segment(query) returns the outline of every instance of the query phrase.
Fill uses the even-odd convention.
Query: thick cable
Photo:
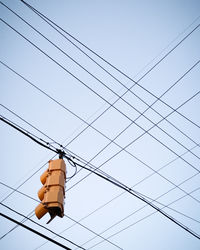
[[[41,237],[42,237],[63,248],[67,250],[73,250],[60,243],[41,233],[27,226],[20,222],[19,222],[16,220],[2,213],[0,213],[0,217],[1,216],[7,219],[8,220],[12,221],[12,222],[17,224],[30,231],[33,233],[34,233],[40,236]],[[84,249],[83,247],[82,249]]]

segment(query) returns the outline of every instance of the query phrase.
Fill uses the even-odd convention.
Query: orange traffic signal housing
[[[66,171],[66,167],[65,163],[63,159],[58,159],[56,160],[50,160],[48,169],[41,175],[40,179],[43,186],[38,192],[38,196],[41,201],[41,202],[35,209],[35,213],[38,219],[41,219],[48,211],[49,213],[51,218],[50,219],[47,223],[48,223],[56,216],[63,217],[64,215],[64,205],[65,189]]]

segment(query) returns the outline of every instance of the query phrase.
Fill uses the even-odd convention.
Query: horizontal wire
[[[161,174],[162,177],[166,179],[172,184],[176,187],[178,188],[185,193],[187,194],[189,193],[184,192],[186,191],[182,189],[169,180],[163,176]],[[198,200],[193,197],[192,198],[199,202],[199,200]],[[13,114],[17,114],[15,113],[12,111]],[[25,122],[27,121],[23,119]],[[32,125],[30,123],[27,124]],[[56,144],[61,145],[59,143]],[[45,135],[44,132],[43,134]],[[160,175],[159,172],[158,174]],[[49,138],[49,137],[48,136],[48,138]],[[68,190],[67,189],[67,191],[68,191]]]

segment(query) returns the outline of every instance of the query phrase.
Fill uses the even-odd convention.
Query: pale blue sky
[[[123,97],[126,102],[120,100],[102,116],[92,125],[106,136],[103,136],[90,127],[70,143],[83,129],[103,112],[109,105],[26,41],[2,22],[0,22],[0,60],[59,102],[82,119],[85,123],[54,102],[0,63],[0,114],[47,141],[51,141],[4,108],[11,110],[55,140],[64,145],[75,154],[88,162],[109,143],[108,137],[112,140],[139,115],[132,107],[143,113],[147,106],[135,97],[133,93],[150,105],[188,71],[200,58],[200,32],[199,27],[179,46],[146,76],[140,81],[141,77],[200,23],[200,1],[190,0],[148,0],[134,1],[129,0],[63,1],[48,0],[39,1],[27,0],[27,2],[46,15],[60,26],[136,81],[145,89],[136,86]],[[199,94],[177,111],[193,122],[193,124],[175,112],[159,124],[160,128],[153,128],[150,133],[172,150],[171,151],[146,133],[126,150],[142,161],[140,162],[124,151],[105,164],[103,163],[120,150],[119,145],[123,148],[144,132],[140,127],[147,130],[163,118],[150,109],[144,114],[148,119],[141,117],[120,136],[91,162],[97,167],[103,164],[101,169],[115,178],[145,195],[155,199],[190,177],[192,178],[180,186],[184,192],[177,188],[157,200],[165,205],[175,202],[170,207],[194,219],[190,219],[169,209],[163,210],[200,235],[200,192],[199,188],[200,178],[197,171],[193,167],[200,169],[199,164],[200,150],[198,145],[200,138]],[[200,241],[158,213],[138,222],[155,211],[147,206],[139,212],[134,212],[145,205],[127,192],[86,218],[82,219],[124,191],[92,174],[83,181],[66,192],[65,207],[65,214],[97,233],[110,240],[113,244],[105,241],[93,248],[95,250],[106,249],[118,249],[114,244],[125,250],[167,249],[196,250],[200,249]],[[117,96],[85,72],[1,4],[0,9],[1,18],[44,51],[111,104],[127,89],[104,72],[18,0],[1,0],[9,7],[94,75],[117,94]],[[36,144],[16,130],[1,122],[0,131],[1,170],[0,181],[14,188],[18,186],[53,157],[52,153]],[[154,109],[164,117],[174,110],[199,91],[200,68],[198,64],[163,97],[153,105]],[[49,243],[41,245],[47,241],[23,228],[19,227],[0,240],[0,249],[49,249],[60,249],[56,245]],[[95,234],[77,224],[70,228],[75,222],[66,217],[54,219],[47,227],[57,233],[67,230],[61,235],[88,249],[103,239],[98,237],[87,243]],[[6,205],[26,216],[35,209],[38,203],[16,192],[4,201]],[[40,176],[47,167],[47,164],[18,190],[38,200],[37,191],[41,188]],[[134,83],[81,47],[128,88]],[[0,237],[16,225],[0,217]],[[84,169],[66,184],[66,190],[71,187],[88,173]],[[24,219],[0,205],[1,212],[19,221]],[[11,191],[0,183],[0,198],[1,202]],[[25,224],[51,237],[54,235],[28,221]],[[136,186],[136,184],[165,165],[159,173],[165,178],[155,174]],[[34,215],[32,219],[46,226],[48,214],[39,221]],[[73,249],[77,248],[57,236],[56,240]],[[73,174],[74,169],[66,161],[68,176]],[[172,126],[169,122],[176,126],[185,136]],[[183,155],[183,159],[176,159],[178,155]],[[192,197],[183,195],[191,192]],[[176,139],[170,138],[166,133]],[[173,202],[182,197],[179,201]]]

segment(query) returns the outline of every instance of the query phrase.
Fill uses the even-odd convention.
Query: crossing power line
[[[76,165],[84,169],[93,173],[103,179],[120,188],[121,189],[125,190],[125,191],[141,201],[147,204],[165,217],[195,237],[199,239],[200,239],[200,235],[197,234],[171,216],[162,210],[157,206],[145,198],[139,193],[128,187],[114,178],[105,173],[102,172],[104,171],[99,172],[98,169],[94,169],[94,170],[87,168],[89,167],[84,166],[77,162],[75,162],[70,158],[63,153],[65,152],[62,152],[64,158]],[[24,131],[7,121],[3,118],[1,116],[0,120],[5,123],[12,127],[26,136],[27,136],[35,142],[39,144],[41,146],[43,146],[42,143],[41,143],[34,138],[32,139],[30,135],[26,134]],[[60,152],[58,149],[57,151],[51,148],[47,148],[50,150],[54,152],[59,154]],[[47,149],[46,145],[44,143],[44,146]]]

